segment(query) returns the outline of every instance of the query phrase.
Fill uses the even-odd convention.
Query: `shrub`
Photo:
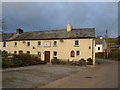
[[[16,55],[18,54],[13,54],[12,57],[9,57],[10,54],[4,53],[3,53],[2,58],[2,66],[3,68],[12,67],[17,67],[30,65],[43,64],[47,64],[43,61],[39,60],[39,58],[33,55],[27,54],[20,54]]]
[[[58,61],[57,57],[54,57],[51,61],[52,64],[58,64],[59,60]]]
[[[93,65],[93,60],[90,58],[88,58],[87,61],[87,65]]]
[[[86,66],[87,64],[86,65],[86,60],[83,59],[83,57],[80,61],[79,59],[79,65],[82,66]]]

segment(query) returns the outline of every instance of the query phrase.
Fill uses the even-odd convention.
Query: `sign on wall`
[[[45,41],[44,43],[44,47],[50,47],[51,46],[51,42],[49,41]]]

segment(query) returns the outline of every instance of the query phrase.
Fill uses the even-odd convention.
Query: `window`
[[[3,42],[3,47],[6,47],[6,42]]]
[[[19,51],[19,54],[23,54],[23,51]]]
[[[57,51],[54,51],[53,53],[53,57],[57,57]]]
[[[14,54],[18,53],[16,52],[18,51],[14,51]]]
[[[41,46],[41,42],[39,40],[38,45],[39,46]]]
[[[79,56],[80,55],[80,51],[76,51],[76,56]]]
[[[100,47],[98,47],[98,50],[100,50]]]
[[[79,46],[79,40],[75,40],[75,46]]]
[[[30,46],[30,42],[27,42],[27,46]]]
[[[14,46],[17,46],[17,42],[14,42]]]
[[[40,54],[42,53],[38,52],[38,56],[42,55]]]
[[[30,51],[25,52],[28,54],[30,54]]]
[[[55,40],[53,45],[56,46],[57,46],[57,40],[56,42]]]
[[[75,52],[72,50],[70,54],[71,57],[75,57]]]

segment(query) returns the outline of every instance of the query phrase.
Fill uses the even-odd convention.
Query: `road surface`
[[[64,78],[54,81],[42,86],[38,86],[37,88],[118,88],[118,63],[117,61],[105,60],[98,60],[100,61],[96,61],[100,63],[98,64],[93,67],[87,66],[89,67],[76,73]]]

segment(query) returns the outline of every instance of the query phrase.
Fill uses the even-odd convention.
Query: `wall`
[[[101,44],[96,44],[95,49],[96,54],[98,52],[103,52],[103,45]],[[100,50],[98,50],[98,47],[100,47]]]
[[[76,60],[80,60],[82,58],[86,59],[91,58],[92,58],[92,51],[93,49],[93,57],[94,59],[95,60],[95,56],[94,47],[92,50],[92,47],[96,46],[95,45],[95,40],[94,42],[93,39],[63,39],[64,42],[60,42],[60,40],[26,40],[25,42],[29,42],[28,41],[32,44],[29,46],[28,47],[26,43],[23,43],[23,41],[7,41],[7,43],[6,47],[2,47],[1,49],[9,52],[10,53],[14,53],[14,51],[17,51],[18,54],[18,51],[22,50],[24,54],[25,53],[27,52],[25,51],[30,51],[31,54],[38,54],[36,53],[41,52],[41,59],[44,60],[44,51],[50,51],[50,59],[54,58],[53,57],[53,51],[57,51],[58,55],[56,56],[60,59],[67,59],[71,60],[75,59]],[[45,41],[49,41],[51,42],[51,46],[49,47],[44,47],[44,45],[43,45]],[[74,46],[75,40],[79,40],[80,42],[80,43],[79,47],[76,47]],[[75,52],[75,57],[71,57],[70,54],[70,53],[73,49]],[[54,47],[53,45],[53,41],[57,41],[58,45],[57,43],[57,47]],[[78,56],[76,56],[76,51],[78,50],[80,51],[80,55]],[[41,41],[42,46],[41,44],[41,46],[37,46],[38,42],[39,41]],[[14,42],[17,42],[17,46],[15,48],[14,46]],[[34,49],[33,50],[33,45],[36,48]],[[4,43],[0,42],[2,46],[2,44]],[[93,42],[92,44],[92,40]],[[94,63],[96,62],[94,61]]]

